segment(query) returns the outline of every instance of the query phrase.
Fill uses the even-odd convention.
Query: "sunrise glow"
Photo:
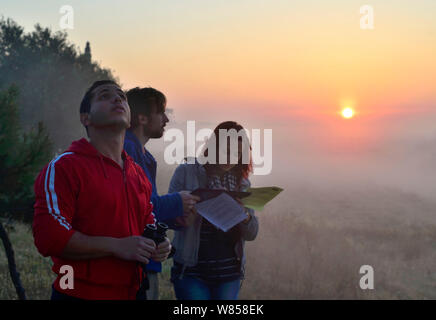
[[[348,107],[344,109],[343,109],[341,113],[344,118],[349,119],[353,117],[354,115],[354,110]]]

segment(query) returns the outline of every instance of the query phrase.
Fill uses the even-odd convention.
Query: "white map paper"
[[[223,193],[216,197],[196,204],[197,212],[215,226],[225,232],[226,232],[234,226],[247,218],[247,216],[242,206],[226,193]]]

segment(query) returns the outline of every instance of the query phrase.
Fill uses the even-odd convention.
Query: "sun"
[[[341,113],[344,118],[349,119],[353,117],[354,115],[354,110],[352,108],[348,107],[347,107],[343,109]]]

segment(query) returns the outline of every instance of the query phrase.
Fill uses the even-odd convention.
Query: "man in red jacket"
[[[130,125],[130,111],[125,94],[115,82],[108,80],[95,82],[87,91],[82,101],[80,109],[80,118],[89,136],[89,141],[83,138],[73,142],[66,152],[53,159],[40,173],[35,183],[36,200],[33,227],[35,245],[43,256],[51,256],[54,263],[52,270],[58,275],[53,286],[52,299],[74,298],[85,299],[134,299],[141,280],[141,271],[138,262],[147,264],[149,260],[162,261],[168,257],[171,247],[168,239],[156,247],[154,241],[141,236],[146,224],[151,224],[155,222],[150,199],[152,190],[150,183],[140,167],[123,150],[125,131]],[[64,280],[68,275],[72,281]]]

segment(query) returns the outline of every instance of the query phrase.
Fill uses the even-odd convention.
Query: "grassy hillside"
[[[300,187],[287,189],[286,205],[279,201],[271,203],[263,212],[258,213],[260,221],[260,229],[256,241],[247,243],[247,279],[244,284],[241,298],[252,299],[436,299],[436,203],[395,189],[373,187],[372,189],[352,188],[341,190],[322,190],[312,187],[308,189]],[[359,285],[361,275],[358,271],[362,265],[371,265],[374,270],[374,290],[362,290]]]
[[[263,211],[256,213],[260,222],[259,234],[255,241],[246,243],[247,258],[246,275],[240,295],[240,299],[436,299],[436,205],[434,201],[394,189],[378,187],[365,188],[323,189],[299,185],[286,188],[284,192]],[[41,257],[34,246],[30,227],[16,222],[9,232],[24,287],[29,299],[49,299],[53,276],[50,259]],[[11,281],[3,248],[0,249],[0,299],[16,299],[16,294]],[[175,299],[169,277],[169,272],[172,261],[166,261],[161,276],[161,299]],[[362,290],[359,286],[360,277],[359,270],[362,265],[371,265],[374,269],[374,290]]]
[[[51,294],[51,286],[55,278],[55,274],[51,270],[52,262],[50,258],[45,258],[40,255],[34,245],[31,228],[27,225],[18,222],[8,226],[9,237],[14,249],[17,268],[20,274],[21,280],[28,299],[39,300],[49,299]],[[3,245],[1,245],[0,252],[0,284],[0,300],[18,299],[9,272]],[[163,272],[161,276],[161,286],[160,299],[175,299],[169,277],[169,271],[172,264],[168,261],[163,264]]]

